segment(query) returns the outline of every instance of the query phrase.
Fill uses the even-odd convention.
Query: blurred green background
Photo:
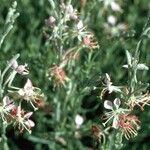
[[[43,150],[52,149],[53,141],[51,141],[51,137],[54,131],[54,126],[51,113],[55,108],[52,101],[55,94],[52,88],[52,83],[46,78],[46,72],[55,61],[54,48],[53,50],[50,42],[47,46],[43,33],[45,25],[44,20],[49,16],[54,14],[48,0],[17,0],[18,5],[17,10],[20,14],[15,23],[13,30],[9,33],[0,50],[0,67],[2,68],[11,57],[17,53],[21,54],[19,61],[28,63],[30,71],[30,75],[28,77],[32,79],[33,83],[38,87],[40,87],[46,96],[49,107],[48,111],[39,110],[35,113],[34,118],[36,125],[31,135],[25,134],[21,135],[10,127],[7,132],[9,140],[10,149],[15,150],[28,150],[32,149],[39,150]],[[79,0],[72,0],[73,5],[80,13],[81,18],[88,28],[93,31],[98,41],[100,48],[94,52],[94,63],[89,76],[81,78],[92,80],[94,76],[97,80],[97,75],[107,73],[111,74],[112,80],[117,84],[121,85],[126,83],[127,79],[126,72],[121,66],[126,63],[125,50],[128,49],[133,53],[140,36],[142,29],[148,18],[148,14],[150,9],[150,4],[149,0],[126,0],[118,1],[123,11],[122,13],[117,13],[110,10],[104,10],[103,2],[96,0],[87,0],[86,5],[82,8]],[[76,140],[72,138],[68,138],[71,146],[66,147],[60,146],[56,146],[57,149],[81,150],[84,149],[92,148],[93,142],[90,130],[89,128],[91,123],[97,120],[102,110],[97,95],[98,91],[92,91],[82,98],[82,106],[79,106],[79,109],[84,109],[85,111],[84,115],[88,123],[85,126],[83,133],[83,138],[79,140]],[[136,112],[140,117],[142,126],[137,137],[132,140],[126,142],[125,150],[131,149],[132,150],[150,150],[150,110],[147,106],[143,112],[138,111]],[[116,35],[112,35],[106,32],[104,25],[107,21],[107,16],[112,15],[117,16],[117,22],[124,22],[127,26],[127,30]],[[8,10],[13,1],[11,0],[0,0],[0,33],[2,33],[3,27]],[[143,62],[150,66],[150,40],[146,40],[141,50],[141,62]],[[141,74],[140,79],[145,82],[150,82],[150,71]],[[25,82],[21,77],[15,81],[18,86],[23,86]],[[86,69],[86,63],[81,61],[78,65],[79,66],[83,64],[82,70]],[[58,4],[59,0],[56,0]]]

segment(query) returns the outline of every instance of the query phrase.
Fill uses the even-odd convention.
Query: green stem
[[[8,140],[7,142],[6,132],[7,124],[5,123],[3,123],[2,136],[3,146],[3,150],[9,150],[8,143],[7,145]]]

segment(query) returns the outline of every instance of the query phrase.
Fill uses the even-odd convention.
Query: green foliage
[[[31,135],[25,132],[22,135],[11,127],[7,128],[6,135],[8,139],[8,145],[11,149],[20,150],[24,149],[47,150],[63,149],[74,150],[82,150],[90,148],[97,149],[101,149],[101,144],[96,143],[91,132],[91,127],[93,123],[102,124],[103,121],[99,117],[103,115],[103,101],[99,98],[102,87],[102,82],[105,73],[110,74],[114,83],[120,86],[125,84],[129,84],[133,91],[138,86],[145,90],[145,85],[134,84],[139,80],[144,83],[150,83],[149,72],[146,67],[150,65],[150,54],[149,50],[150,44],[150,39],[144,38],[150,36],[149,28],[142,30],[149,16],[148,12],[150,5],[149,0],[117,1],[121,7],[121,12],[112,11],[108,5],[108,9],[104,7],[104,1],[98,0],[82,0],[85,5],[75,0],[63,2],[71,2],[73,6],[79,13],[79,19],[82,19],[85,26],[88,31],[93,32],[98,43],[99,47],[92,50],[83,46],[77,36],[72,34],[75,29],[74,25],[78,21],[65,21],[62,14],[60,4],[61,0],[52,1],[54,0],[17,0],[17,8],[8,0],[0,0],[0,38],[0,69],[4,69],[7,64],[7,60],[9,60],[18,53],[20,53],[20,61],[28,64],[31,74],[27,76],[33,80],[35,87],[40,87],[46,97],[46,101],[32,117],[36,125]],[[122,136],[118,134],[111,135],[107,138],[112,142],[105,145],[103,149],[107,150],[116,149],[129,149],[134,150],[138,149],[145,150],[149,149],[150,130],[149,126],[150,122],[149,120],[150,114],[149,108],[146,106],[143,112],[137,107],[135,112],[139,117],[141,121],[141,129],[135,138],[128,140],[123,140],[123,146],[121,140]],[[70,80],[61,87],[54,86],[55,80],[51,75],[53,65],[61,65]],[[146,64],[145,69],[138,74],[135,72],[128,73],[132,82],[130,84],[127,77],[127,72],[122,66],[127,63],[129,66],[136,65],[132,58],[133,56],[139,59],[139,64]],[[80,57],[77,61],[73,60],[69,64],[60,64],[63,54],[69,50],[77,52],[79,48]],[[45,26],[45,21],[50,15],[56,18],[56,24],[60,27],[57,31],[58,35],[49,27]],[[75,119],[77,114],[81,115],[85,119],[80,129],[76,128]],[[109,15],[114,15],[117,19],[116,25],[109,25],[107,20]],[[19,77],[14,80],[15,85],[24,86],[26,79]],[[108,99],[113,100],[116,95],[106,93],[104,99]],[[124,23],[124,30],[118,29],[119,23]],[[139,48],[138,42],[141,40],[141,32],[143,35],[142,43]],[[6,15],[9,10],[10,6],[12,6],[11,14]],[[53,37],[47,39],[44,32]],[[69,27],[65,35],[65,25]],[[135,53],[136,49],[139,52]]]

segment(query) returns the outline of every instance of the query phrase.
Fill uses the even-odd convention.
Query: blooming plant
[[[3,123],[4,129],[10,124],[11,124],[14,126],[18,126],[19,132],[23,132],[24,129],[31,133],[31,128],[35,126],[35,124],[32,120],[28,119],[32,116],[33,112],[24,111],[21,107],[21,104],[23,100],[28,101],[30,102],[34,109],[34,111],[38,109],[33,105],[33,102],[38,103],[37,100],[39,99],[44,101],[42,93],[41,95],[37,93],[40,89],[38,88],[33,87],[31,80],[28,79],[26,84],[25,84],[24,88],[20,88],[12,86],[12,83],[13,81],[16,77],[16,73],[18,73],[21,75],[26,75],[30,72],[26,69],[26,64],[25,66],[21,65],[18,65],[17,60],[17,59],[19,56],[19,54],[18,54],[12,58],[10,62],[9,60],[8,66],[1,72],[0,81],[1,85],[0,95],[1,93],[1,98],[3,101],[3,103],[1,103],[0,110],[1,118]],[[2,140],[4,140],[4,147],[6,148],[7,137],[6,139],[6,137]],[[14,91],[15,88],[15,90],[17,89],[19,91]],[[9,76],[6,74],[9,73]],[[10,98],[11,96],[11,100]]]
[[[24,88],[20,88],[12,86],[12,83],[15,78],[17,73],[21,75],[27,75],[29,72],[26,68],[27,65],[18,65],[17,59],[19,56],[19,54],[18,54],[12,58],[8,63],[8,66],[1,72],[0,81],[1,90],[0,91],[1,98],[3,102],[3,103],[0,104],[0,111],[3,127],[4,129],[3,134],[5,134],[6,127],[9,125],[18,126],[19,131],[20,133],[24,131],[24,129],[31,133],[31,128],[35,126],[35,123],[30,119],[28,119],[32,116],[33,112],[24,111],[21,107],[21,104],[23,100],[30,102],[34,109],[34,111],[38,109],[33,105],[33,102],[38,103],[37,101],[40,100],[44,100],[42,94],[38,94],[38,90],[39,91],[41,92],[39,88],[33,87],[31,80],[28,79],[26,84],[25,84]],[[7,143],[7,139],[5,136],[3,139],[4,145],[3,149],[8,149]],[[17,88],[17,91],[14,91],[14,89],[16,90]],[[10,73],[9,74],[9,75],[6,74]],[[10,98],[11,96],[11,100]]]
[[[149,6],[146,1],[137,0],[131,1],[107,0],[57,0],[19,1],[14,3],[10,6],[10,0],[1,0],[0,11],[0,28],[4,26],[3,30],[0,29],[0,127],[0,150],[22,150],[26,149],[45,150],[105,150],[134,149],[149,150],[149,145],[148,141],[149,137],[149,111],[150,101],[149,84],[144,82],[149,82],[149,55],[150,17],[144,27],[142,26],[147,19],[146,13],[149,11]],[[10,7],[8,14],[6,14],[6,9]],[[17,11],[18,7],[20,14]]]
[[[26,84],[25,84],[24,88],[20,88],[13,86],[13,82],[17,77],[16,75],[18,74],[22,76],[25,76],[29,74],[29,71],[27,67],[27,64],[23,65],[19,65],[17,59],[19,58],[20,54],[16,54],[9,62],[8,60],[7,66],[3,69],[0,70],[0,97],[1,101],[0,106],[0,110],[1,124],[3,128],[2,131],[1,141],[0,148],[4,150],[8,150],[9,148],[7,142],[6,132],[7,126],[11,125],[17,128],[21,134],[24,130],[26,130],[31,134],[32,129],[35,125],[35,123],[29,118],[32,116],[33,112],[28,110],[24,111],[24,110],[21,106],[23,100],[29,101],[33,107],[35,112],[36,109],[32,102],[37,102],[37,100],[43,100],[44,96],[41,93],[40,89],[35,87],[34,88],[30,79],[28,79]],[[1,41],[0,46],[1,46],[6,36],[11,29],[12,29],[14,21],[17,17],[20,14],[16,13],[15,14],[17,4],[15,1],[12,6],[9,10],[6,21],[6,27],[7,25],[6,31],[2,37],[1,36]]]
[[[138,70],[149,70],[148,66],[139,63],[140,55],[140,48],[144,39],[144,37],[148,35],[150,28],[147,23],[143,30],[140,41],[138,43],[135,51],[134,58],[128,50],[126,52],[127,61],[127,65],[122,66],[128,70],[129,79],[128,80],[128,84],[124,86],[114,86],[111,81],[110,76],[106,73],[104,88],[102,89],[101,96],[101,100],[106,95],[106,91],[108,91],[108,94],[116,93],[117,97],[113,102],[110,100],[105,100],[104,103],[104,108],[108,110],[109,110],[109,112],[105,112],[102,118],[103,120],[107,120],[103,123],[102,123],[104,128],[106,128],[106,124],[108,124],[107,127],[113,128],[116,130],[111,134],[115,134],[114,135],[111,139],[111,140],[114,139],[114,145],[112,146],[116,149],[121,149],[123,146],[123,136],[128,140],[138,135],[138,131],[140,128],[141,121],[140,120],[134,113],[136,106],[135,108],[136,105],[140,107],[143,112],[144,110],[144,106],[146,105],[150,105],[149,93],[145,90],[147,89],[147,85],[145,84],[143,88],[140,88],[140,85],[143,84],[138,77]],[[104,142],[102,148],[102,149],[106,149],[111,147],[111,141],[109,141],[110,139],[109,140]],[[101,130],[96,132],[100,132],[104,133],[101,128]],[[105,134],[105,138],[109,133],[109,132]]]

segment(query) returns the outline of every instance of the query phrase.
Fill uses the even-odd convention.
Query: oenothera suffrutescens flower
[[[10,100],[8,96],[5,96],[3,99],[3,103],[0,103],[0,114],[3,121],[3,122],[7,122],[7,116],[10,117],[11,115],[10,116],[10,111],[16,106],[14,105],[12,100]]]
[[[16,71],[18,73],[22,75],[26,75],[29,74],[28,68],[27,67],[28,65],[27,64],[23,65],[18,65],[18,64],[17,60],[13,59],[9,62],[11,65],[12,69]]]
[[[112,82],[111,81],[110,77],[106,72],[105,77],[103,85],[104,87],[101,93],[101,99],[102,97],[105,93],[107,90],[109,93],[109,94],[113,92],[117,92],[121,93],[122,92],[120,88],[122,87],[118,86],[114,86]]]
[[[119,98],[116,98],[113,102],[113,104],[111,101],[107,100],[104,101],[104,108],[105,108],[111,111],[105,113],[105,116],[106,122],[102,124],[105,126],[110,120],[114,120],[112,122],[112,127],[117,129],[118,127],[118,123],[119,115],[121,114],[125,114],[123,113],[128,112],[128,109],[126,109],[120,108],[121,102]]]
[[[32,116],[33,112],[29,112],[25,113],[25,112],[22,108],[21,110],[21,105],[20,105],[16,107],[11,111],[11,115],[13,116],[14,120],[14,126],[17,126],[20,132],[24,132],[23,131],[25,128],[30,134],[31,132],[31,128],[35,126],[35,123],[30,119],[28,119]]]
[[[34,110],[38,110],[37,109],[34,105],[33,103],[39,104],[37,103],[42,100],[43,100],[43,94],[42,94],[40,89],[36,87],[33,86],[31,81],[32,80],[28,79],[24,86],[25,87],[20,89],[16,92],[19,94],[20,98],[25,100],[29,102],[30,102],[30,103],[34,109]]]

